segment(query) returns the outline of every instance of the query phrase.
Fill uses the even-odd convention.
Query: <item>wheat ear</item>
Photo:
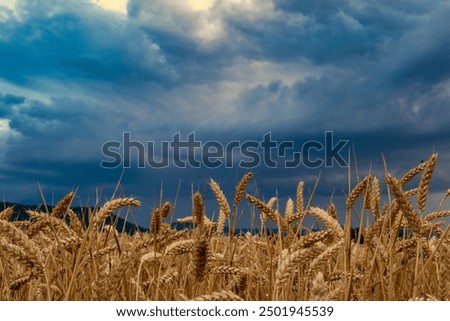
[[[219,292],[214,292],[211,294],[202,295],[197,297],[192,300],[196,301],[243,301],[243,299],[234,293],[230,291],[226,290],[223,290]]]
[[[246,187],[250,180],[254,175],[252,172],[248,172],[243,176],[236,187],[235,195],[234,200],[234,206],[235,208],[239,205],[242,200],[245,190]]]
[[[304,197],[303,199],[304,182],[302,181],[300,181],[297,187],[296,194],[296,209],[297,213],[303,213],[304,211]]]
[[[425,209],[427,201],[427,196],[431,178],[437,161],[438,155],[437,153],[433,153],[427,162],[419,183],[419,188],[417,196],[417,205],[420,212],[423,213]]]
[[[68,207],[69,207],[73,200],[75,196],[75,194],[74,192],[70,192],[64,196],[65,197],[61,199],[53,209],[51,215],[57,218],[61,218]]]
[[[210,254],[209,239],[205,235],[201,235],[201,236],[197,238],[194,246],[193,253],[193,273],[197,281],[202,281],[206,273],[206,269],[208,262]]]
[[[327,261],[337,253],[339,249],[343,248],[344,241],[343,237],[341,240],[328,247],[327,248],[326,250],[319,255],[311,262],[310,266],[311,270],[324,263]]]
[[[309,247],[313,245],[318,242],[323,242],[327,239],[334,237],[334,232],[333,232],[329,230],[322,230],[324,231],[319,231],[307,234],[300,237],[299,241],[295,243],[292,245],[292,249],[295,250]]]
[[[209,271],[209,274],[214,274],[233,275],[237,275],[241,274],[246,273],[246,271],[240,268],[238,268],[230,266],[224,265],[220,265],[222,266],[217,266],[213,268]]]
[[[338,219],[338,214],[337,209],[334,203],[332,202],[330,202],[327,208],[327,211],[332,218],[336,220]]]
[[[438,292],[440,300],[445,301],[449,299],[450,272],[450,255],[449,246],[448,242],[444,242],[440,249],[440,253],[439,257],[440,261],[439,270],[439,285]]]
[[[363,191],[367,189],[369,183],[372,179],[373,177],[372,175],[368,175],[354,187],[347,199],[346,204],[346,209],[348,210],[352,208],[355,202],[358,197]]]
[[[152,211],[150,227],[150,231],[155,235],[158,235],[161,229],[161,225],[162,221],[161,212],[159,208],[157,208]]]
[[[14,212],[14,206],[11,206],[6,208],[0,212],[0,220],[5,220],[5,221],[9,220],[11,216]]]
[[[98,212],[94,217],[93,222],[94,226],[97,226],[102,222],[110,215],[111,215],[114,210],[120,208],[127,206],[133,206],[140,207],[141,203],[137,200],[133,198],[117,198],[119,199],[114,199],[107,202],[104,205]]]
[[[161,208],[160,215],[161,213],[161,218],[164,219],[168,217],[172,211],[174,207],[170,202],[165,202]]]
[[[399,207],[402,211],[403,215],[407,218],[414,232],[420,234],[421,227],[421,223],[409,199],[405,194],[398,180],[398,179],[387,173],[386,178],[386,182],[389,186],[394,195],[396,200]]]
[[[203,223],[203,219],[205,215],[204,204],[203,198],[199,192],[196,192],[193,196],[194,206],[193,217],[193,221],[195,225],[201,226]]]
[[[27,257],[38,269],[43,270],[44,257],[42,253],[32,240],[28,238],[28,236],[16,227],[10,223],[0,219],[0,234],[13,244],[23,249]]]
[[[329,291],[328,286],[325,281],[324,275],[322,272],[318,272],[312,283],[310,298],[311,301],[325,301],[329,299],[328,295]]]
[[[178,255],[190,252],[192,252],[194,248],[196,241],[191,239],[187,240],[181,240],[173,243],[166,247],[165,254],[166,255]]]
[[[423,162],[421,163],[403,175],[399,181],[399,182],[402,186],[406,184],[418,174],[425,169],[425,168],[427,164],[426,162]]]
[[[374,177],[373,178],[372,183],[371,198],[370,196],[371,202],[371,208],[374,214],[375,218],[378,218],[379,214],[379,209],[381,197],[381,194],[379,182],[378,178]]]
[[[337,220],[333,218],[330,214],[325,211],[324,210],[317,207],[311,207],[309,211],[307,212],[313,215],[322,221],[327,227],[329,229],[339,238],[341,238],[344,236],[344,232],[342,228],[339,224]]]
[[[32,272],[30,272],[23,276],[16,279],[9,285],[9,289],[13,291],[17,291],[21,289],[25,284],[29,282],[32,278],[34,276]]]
[[[292,199],[290,198],[289,198],[286,203],[284,218],[288,219],[293,216],[294,216],[294,203]]]
[[[311,247],[307,248],[298,250],[291,253],[284,251],[280,257],[279,265],[276,272],[276,278],[275,287],[279,290],[280,285],[286,282],[296,269],[300,266],[308,263],[320,254],[325,249],[325,245],[320,242]]]
[[[269,218],[276,223],[279,224],[280,218],[279,213],[275,211],[265,203],[253,196],[249,195],[246,196],[246,197],[248,201],[254,205],[260,210],[264,218],[264,216]]]
[[[224,194],[220,188],[220,187],[215,181],[211,179],[210,181],[210,185],[211,189],[212,190],[219,205],[220,210],[217,225],[217,233],[218,235],[222,235],[223,233],[226,219],[229,217],[231,211],[230,208],[229,204]]]

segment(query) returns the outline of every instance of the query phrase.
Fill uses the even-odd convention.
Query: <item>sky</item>
[[[450,186],[450,28],[450,1],[404,1],[278,0],[180,1],[176,0],[62,1],[0,0],[0,196],[3,201],[39,204],[43,195],[47,204],[54,204],[70,190],[78,191],[73,205],[93,204],[98,198],[101,204],[115,195],[135,197],[142,201],[142,208],[133,212],[140,225],[147,225],[152,207],[163,201],[176,202],[175,217],[191,215],[191,192],[200,190],[205,198],[208,217],[217,216],[218,205],[207,185],[210,177],[217,181],[231,202],[234,188],[241,176],[250,170],[256,174],[246,191],[267,200],[277,194],[282,210],[288,198],[294,198],[298,181],[305,181],[305,198],[309,197],[319,176],[319,182],[311,204],[325,208],[332,197],[342,218],[350,171],[352,186],[370,171],[383,180],[385,159],[389,172],[399,176],[436,152],[440,154],[430,190],[429,211],[434,210]],[[125,132],[132,141],[160,145],[178,136],[185,141],[190,133],[202,144],[213,141],[226,145],[230,142],[261,142],[268,132],[274,142],[293,142],[292,151],[298,151],[308,142],[324,143],[327,131],[333,135],[333,143],[346,142],[340,153],[352,159],[350,169],[335,162],[327,165],[286,167],[281,160],[276,167],[263,164],[249,170],[238,165],[247,156],[234,152],[229,166],[192,168],[138,166],[136,149],[132,149],[129,167],[102,168],[102,161],[112,161],[103,154],[106,142],[123,142]],[[240,223],[247,226],[255,214],[245,202],[240,207]],[[311,160],[322,157],[324,150],[312,150]]]

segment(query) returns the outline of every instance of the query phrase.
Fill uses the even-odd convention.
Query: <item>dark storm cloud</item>
[[[157,47],[152,47],[152,43],[137,27],[123,19],[111,19],[99,9],[93,5],[77,5],[78,1],[66,1],[64,5],[57,1],[47,1],[38,3],[31,1],[18,1],[17,13],[20,19],[12,15],[6,21],[0,21],[2,36],[0,43],[2,78],[18,84],[31,84],[35,78],[44,75],[50,78],[62,80],[67,79],[76,79],[80,82],[87,80],[116,82],[122,79],[131,80],[151,81],[156,79],[160,82],[164,82],[168,74],[163,63],[158,62],[159,57]]]

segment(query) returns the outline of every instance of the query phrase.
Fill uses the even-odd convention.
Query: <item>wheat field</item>
[[[217,201],[218,217],[214,220],[206,213],[203,196],[197,192],[192,195],[192,216],[177,220],[192,227],[177,231],[169,222],[173,217],[173,205],[168,201],[152,211],[150,231],[131,235],[117,231],[115,226],[106,224],[105,220],[120,209],[130,211],[141,203],[133,198],[115,198],[88,212],[89,224],[81,220],[71,208],[75,193],[71,191],[49,212],[27,210],[29,221],[10,221],[14,208],[7,208],[0,213],[0,300],[281,300],[450,300],[450,234],[445,221],[450,212],[441,208],[450,193],[445,191],[441,203],[434,212],[425,212],[428,198],[430,181],[437,162],[438,154],[432,154],[429,159],[398,178],[386,171],[382,179],[369,174],[351,189],[347,196],[344,213],[338,215],[335,204],[330,203],[327,209],[310,206],[303,194],[304,182],[299,182],[295,200],[290,199],[281,205],[276,197],[267,202],[246,193],[246,187],[253,178],[253,173],[246,173],[237,185],[233,202],[228,201],[217,182],[210,180],[209,186]],[[244,208],[252,208],[261,220],[258,232],[239,235],[227,232],[228,226],[232,232],[236,215]],[[313,229],[304,226],[304,219],[314,219],[321,228]],[[264,227],[269,223],[278,227],[271,233]],[[409,186],[414,177],[419,177],[418,187]],[[358,233],[352,233],[354,223],[358,224]],[[345,214],[345,221],[337,220]],[[244,207],[245,201],[252,205]]]

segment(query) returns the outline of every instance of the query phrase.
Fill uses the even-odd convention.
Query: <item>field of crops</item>
[[[89,213],[89,225],[80,219],[70,207],[75,194],[71,191],[49,212],[28,211],[29,221],[11,221],[13,207],[0,211],[0,300],[446,300],[450,299],[450,238],[445,219],[450,215],[442,206],[449,193],[444,190],[441,205],[432,213],[425,212],[430,182],[437,160],[437,153],[400,177],[394,177],[387,172],[379,179],[370,173],[349,191],[345,206],[345,220],[338,221],[336,206],[331,203],[324,209],[311,206],[303,195],[304,182],[299,182],[295,200],[289,199],[286,204],[280,204],[275,197],[266,202],[246,192],[246,186],[253,177],[252,173],[246,174],[236,187],[235,197],[231,202],[227,200],[218,184],[211,179],[210,187],[217,200],[218,216],[215,221],[205,212],[204,201],[200,193],[194,193],[192,215],[178,220],[193,227],[182,230],[174,229],[170,223],[173,207],[168,201],[152,211],[150,232],[130,235],[119,231],[112,225],[106,225],[105,219],[120,209],[127,211],[140,204],[138,200],[131,198],[112,199]],[[249,202],[261,219],[261,227],[270,222],[278,227],[275,233],[266,233],[261,228],[259,233],[240,235],[227,232],[243,202]],[[302,224],[307,217],[313,217],[322,228],[309,230]],[[359,224],[358,235],[352,235],[350,217]],[[417,176],[419,180],[418,186],[411,187],[411,180]]]

